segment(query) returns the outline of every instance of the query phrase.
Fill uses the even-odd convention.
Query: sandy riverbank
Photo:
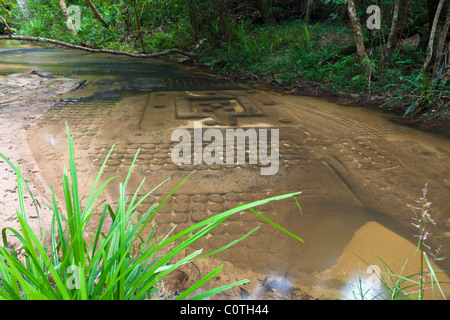
[[[58,96],[78,88],[83,82],[79,80],[64,78],[43,77],[36,74],[14,74],[7,76],[0,76],[0,153],[6,156],[15,167],[19,165],[23,176],[27,180],[33,195],[39,203],[40,224],[44,230],[49,227],[51,220],[48,209],[42,204],[50,202],[49,187],[44,184],[37,164],[27,142],[27,132],[28,128],[51,109],[57,106],[59,102]],[[15,208],[19,208],[19,202],[17,190],[17,180],[16,175],[9,165],[4,159],[0,159],[0,224],[1,228],[10,227],[19,230],[20,226],[16,216]],[[27,191],[24,196],[25,206],[30,224],[35,231],[39,232],[39,219],[31,197]],[[13,237],[9,237],[10,244],[16,244]]]

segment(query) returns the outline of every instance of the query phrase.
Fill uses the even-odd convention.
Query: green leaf
[[[249,208],[250,212],[251,211],[264,220],[270,224],[274,226],[283,232],[287,234],[301,242],[304,243],[304,241],[299,237],[290,232],[277,224],[269,219],[260,214],[252,208]]]
[[[202,300],[212,296],[229,289],[235,286],[238,286],[249,282],[249,280],[245,279],[244,280],[238,281],[234,283],[215,288],[209,290],[201,293],[189,299],[190,300]]]
[[[432,277],[432,280],[435,280],[431,283],[436,283],[440,292],[445,301],[446,299],[446,297],[440,285],[439,281],[436,276],[434,269],[429,260],[426,253],[424,252],[423,254],[425,258],[427,264]]]
[[[405,112],[403,116],[405,116],[414,108],[416,104],[418,104],[419,101],[417,100],[413,102]]]
[[[207,275],[203,277],[190,287],[187,289],[181,294],[174,299],[178,300],[182,300],[183,299],[193,292],[198,289],[206,283],[212,278],[216,275],[222,271],[223,265],[221,265]]]

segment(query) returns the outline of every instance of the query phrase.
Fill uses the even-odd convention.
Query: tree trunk
[[[425,72],[429,65],[433,56],[433,50],[434,40],[439,19],[440,13],[442,9],[443,3],[444,5],[445,0],[440,0],[435,14],[433,23],[428,43],[427,52],[424,64],[422,68],[422,72]]]
[[[1,16],[0,17],[0,21],[2,21],[6,28],[8,32],[9,36],[12,36],[12,30],[5,19]]]
[[[397,32],[398,19],[400,3],[400,0],[395,0],[394,3],[394,10],[392,20],[391,27],[386,46],[386,52],[385,59],[386,57],[386,62],[389,62],[394,44],[396,39],[395,39]]]
[[[66,5],[65,0],[59,0],[60,7],[63,13],[64,17],[66,21],[66,24],[70,32],[76,35],[76,31],[73,24],[72,20],[68,12],[67,6]]]
[[[431,33],[432,27],[432,23],[436,15],[440,0],[427,0],[427,10],[429,18],[430,23],[429,28],[429,33]]]
[[[222,40],[223,39],[225,38],[226,34],[226,30],[225,11],[225,0],[220,0],[219,4],[219,8],[218,27],[218,38]]]
[[[106,28],[108,28],[108,26],[107,24],[98,11],[95,6],[92,2],[91,0],[86,0],[87,3],[97,20]]]
[[[28,9],[27,4],[25,0],[18,0],[16,1],[21,11],[28,17],[30,17],[30,13]]]
[[[426,51],[429,41],[429,37],[431,33],[432,29],[433,22],[436,15],[436,12],[439,5],[439,0],[427,0],[426,2],[427,4],[426,9],[427,7],[427,11],[429,23],[428,30],[422,30],[421,33],[421,39],[419,47],[422,51]],[[445,20],[445,16],[443,15],[439,17],[437,33],[441,34],[439,32],[441,28],[440,27],[444,25]],[[443,9],[447,7],[444,5]]]
[[[125,23],[125,27],[128,33],[131,33],[132,29],[131,22],[131,15],[129,10],[127,6],[123,1],[124,0],[120,0],[122,7],[119,9],[123,17],[124,23]]]
[[[195,0],[186,0],[190,2],[188,3],[189,9],[189,11],[191,26],[193,30],[193,39],[195,43],[198,43],[199,39],[198,21],[197,16],[197,1]]]
[[[444,50],[445,45],[450,24],[450,5],[447,5],[447,10],[445,23],[442,30],[439,40],[437,50],[435,56],[435,60],[433,68],[433,76],[437,75]]]
[[[260,13],[266,25],[276,25],[276,21],[273,12],[273,4],[272,0],[253,0],[253,3]]]
[[[307,4],[305,20],[305,24],[308,25],[311,12],[313,3],[314,3],[314,0],[308,0]]]
[[[144,53],[146,52],[143,40],[143,38],[140,23],[137,11],[137,0],[134,0],[134,10],[138,35],[141,47],[142,53],[146,54]]]
[[[447,75],[445,76],[450,76],[450,39],[447,44],[446,55],[446,60],[444,64],[444,72],[443,74]]]
[[[354,29],[355,37],[356,51],[358,58],[361,62],[364,67],[371,73],[374,71],[372,67],[369,62],[370,62],[369,58],[365,49],[363,37],[359,20],[357,15],[355,6],[353,0],[347,0],[347,8],[353,29]]]

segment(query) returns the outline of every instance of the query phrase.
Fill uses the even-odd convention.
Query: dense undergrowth
[[[336,26],[329,23],[318,23],[307,26],[300,20],[284,23],[276,27],[256,26],[249,24],[242,24],[237,26],[233,38],[214,51],[207,51],[202,55],[204,63],[222,72],[244,74],[255,77],[274,79],[279,85],[292,86],[310,81],[322,83],[320,90],[335,92],[342,91],[348,93],[356,92],[363,93],[370,91],[377,94],[385,93],[386,86],[410,74],[411,69],[415,68],[420,61],[420,56],[415,50],[413,45],[407,47],[394,58],[397,67],[386,70],[380,70],[376,75],[372,75],[372,82],[369,86],[368,76],[354,55],[347,56],[331,61],[338,52],[342,43],[349,43],[351,39],[351,29],[345,25]]]
[[[342,43],[349,43],[352,30],[348,25],[331,25],[327,23],[318,23],[307,26],[301,21],[282,23],[278,27],[255,26],[243,24],[237,26],[233,37],[214,50],[206,50],[200,55],[203,63],[221,74],[240,78],[265,80],[275,85],[298,93],[315,94],[337,94],[351,96],[364,96],[368,102],[371,96],[378,97],[377,101],[383,101],[382,107],[401,109],[404,115],[419,116],[431,119],[450,120],[450,83],[448,78],[442,76],[442,70],[435,79],[430,79],[427,74],[422,74],[420,70],[423,63],[423,53],[417,49],[418,39],[411,39],[402,43],[402,48],[393,54],[388,65],[384,65],[382,52],[377,47],[370,51],[372,63],[375,67],[375,73],[369,73],[358,60],[355,55],[336,57]]]

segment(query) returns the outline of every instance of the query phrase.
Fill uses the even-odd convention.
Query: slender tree
[[[106,28],[108,27],[107,23],[105,21],[98,11],[95,6],[91,0],[86,0],[87,3],[97,20]]]
[[[447,5],[447,10],[445,23],[440,36],[437,49],[435,56],[435,60],[433,68],[433,75],[436,76],[438,72],[442,58],[449,28],[450,24],[450,6],[448,3]]]
[[[394,3],[394,7],[393,14],[390,31],[386,45],[386,52],[385,59],[386,57],[386,62],[389,62],[394,44],[397,31],[398,19],[399,14],[400,0],[395,0]]]
[[[269,25],[274,25],[277,23],[276,22],[273,11],[273,1],[271,0],[253,0],[253,3],[260,13],[265,23]]]
[[[65,20],[66,20],[66,24],[70,32],[76,35],[77,34],[75,29],[71,18],[68,12],[67,6],[65,2],[65,0],[59,0],[59,4],[64,16]]]
[[[4,19],[1,15],[0,17],[0,21],[2,21],[6,28],[8,32],[9,36],[13,35],[12,34],[12,30],[6,20],[7,19]]]
[[[370,60],[365,49],[364,43],[363,36],[360,23],[357,15],[355,5],[353,0],[347,0],[347,8],[352,26],[354,31],[355,36],[356,52],[359,59],[362,63],[365,68],[371,73],[374,72],[373,67],[370,63]]]
[[[225,11],[225,0],[219,0],[219,8],[218,27],[218,37],[219,39],[223,39],[226,35],[226,30]]]
[[[305,24],[308,24],[309,22],[309,20],[313,4],[314,4],[314,0],[308,0],[307,2],[306,15],[305,20]]]
[[[422,72],[425,73],[430,63],[433,56],[433,51],[434,41],[438,24],[440,14],[445,1],[446,0],[440,0],[437,8],[436,11],[431,30],[427,48],[427,52],[424,64],[422,68]]]
[[[121,4],[121,6],[119,10],[122,15],[125,25],[125,27],[128,33],[131,33],[132,29],[131,20],[131,15],[127,5],[125,4],[123,0],[119,0]]]
[[[190,19],[191,26],[193,30],[193,35],[195,44],[196,43],[198,43],[199,39],[198,20],[197,13],[198,7],[197,0],[186,0],[187,2]]]
[[[21,11],[28,17],[30,17],[30,12],[29,12],[27,4],[25,0],[18,0],[16,1]]]
[[[137,0],[134,0],[134,10],[138,35],[141,47],[142,53],[146,53],[145,47],[143,39],[141,27],[138,14],[137,11]]]

